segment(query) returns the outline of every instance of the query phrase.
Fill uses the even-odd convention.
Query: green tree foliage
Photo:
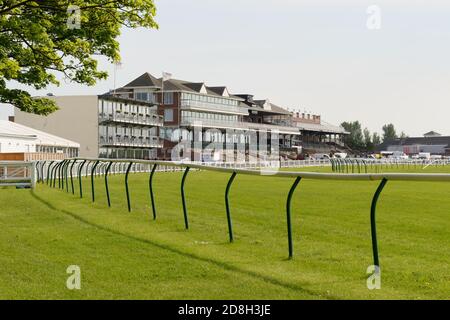
[[[372,140],[372,136],[368,128],[363,129],[364,143],[366,151],[371,151],[374,149],[374,145]]]
[[[397,137],[396,131],[394,126],[391,122],[391,124],[387,124],[382,127],[383,133],[383,142],[390,140],[396,139]]]
[[[362,128],[360,123],[359,121],[356,121],[352,122],[343,122],[341,125],[349,134],[345,136],[344,141],[346,145],[352,149],[357,150],[362,150],[366,147],[365,146]]]
[[[118,37],[122,26],[133,28],[141,27],[150,28],[158,28],[154,18],[156,10],[153,0],[41,0],[37,1],[23,0],[6,0],[0,2],[0,102],[9,103],[26,112],[46,115],[58,109],[53,101],[45,98],[32,98],[27,91],[9,88],[11,81],[38,89],[42,89],[51,84],[60,85],[56,75],[61,74],[67,79],[80,84],[94,85],[98,79],[106,79],[107,73],[97,69],[96,56],[106,56],[110,62],[120,61]]]
[[[372,135],[372,142],[374,146],[377,146],[381,144],[381,138],[379,134],[375,132]]]

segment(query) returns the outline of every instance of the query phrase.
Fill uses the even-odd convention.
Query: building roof
[[[147,72],[137,78],[126,85],[123,87],[126,88],[149,87],[161,88],[161,79],[158,79]]]
[[[430,136],[443,136],[439,133],[434,131],[431,131],[424,134],[425,137]]]
[[[322,120],[320,124],[318,123],[309,123],[297,122],[297,127],[302,131],[311,131],[327,133],[336,134],[348,134],[343,127],[333,125],[326,122]]]
[[[63,147],[80,148],[80,144],[45,132],[28,127],[14,122],[4,120],[0,120],[0,134],[5,135],[12,137],[18,137],[20,138],[27,137],[36,139],[36,143],[40,145],[49,146]]]

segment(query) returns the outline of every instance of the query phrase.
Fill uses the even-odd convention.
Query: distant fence
[[[115,173],[125,173],[124,182],[128,211],[131,212],[132,206],[128,182],[130,172],[150,172],[148,183],[150,203],[154,220],[157,218],[156,206],[153,189],[153,180],[155,173],[159,170],[167,171],[169,167],[183,172],[180,188],[181,198],[185,228],[189,230],[189,222],[184,187],[187,176],[190,170],[202,170],[213,171],[231,174],[224,193],[225,210],[228,227],[229,242],[233,242],[233,233],[231,212],[229,200],[229,192],[236,175],[249,175],[295,179],[288,193],[286,203],[286,212],[288,251],[289,259],[293,256],[292,228],[291,219],[291,201],[295,190],[302,179],[335,180],[370,181],[381,181],[372,199],[370,215],[372,246],[374,265],[379,267],[378,247],[376,229],[376,208],[379,197],[388,181],[450,181],[450,174],[385,173],[342,173],[341,171],[333,173],[301,172],[294,172],[230,167],[226,168],[220,166],[191,163],[144,160],[120,159],[103,159],[77,158],[57,162],[53,161],[49,162],[37,163],[38,181],[54,188],[59,188],[75,194],[75,189],[79,187],[79,196],[83,197],[82,175],[90,177],[92,202],[95,202],[95,176],[104,176],[107,205],[112,206],[109,191],[108,177]],[[332,161],[331,165],[336,166]],[[327,165],[324,160],[323,165]]]
[[[33,188],[36,182],[35,173],[35,165],[33,162],[13,161],[0,161],[0,186],[9,186],[22,187]]]
[[[329,161],[332,167],[332,172],[349,173],[380,173],[387,169],[423,169],[431,166],[436,167],[450,165],[450,159],[401,159],[403,160],[395,159],[374,159],[352,158],[348,158],[344,159],[330,159]]]

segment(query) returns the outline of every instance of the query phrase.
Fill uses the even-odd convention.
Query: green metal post
[[[95,172],[97,165],[98,167],[99,161],[97,160],[92,167],[91,172],[91,186],[92,202],[95,202],[95,193],[94,176]]]
[[[40,161],[38,161],[35,163],[35,167],[37,178],[37,183],[41,182],[40,181],[40,176],[39,165]]]
[[[48,186],[49,182],[50,180],[51,182],[51,177],[50,173],[51,171],[51,167],[54,162],[55,161],[50,161],[50,162],[47,168],[47,173],[46,182]]]
[[[58,171],[61,164],[61,162],[57,163],[54,169],[53,185],[53,188],[57,187],[56,186],[56,180],[58,175]]]
[[[153,214],[153,218],[155,221],[156,217],[156,213],[154,196],[153,191],[153,178],[155,171],[157,167],[157,164],[154,164],[149,178],[149,190],[151,201],[152,210]]]
[[[65,162],[65,160],[62,160],[59,167],[58,168],[58,188],[61,188],[61,181],[63,177],[62,176],[62,168]]]
[[[377,202],[381,193],[383,190],[388,180],[384,178],[381,182],[374,195],[371,206],[371,213],[370,217],[371,221],[371,233],[372,243],[373,253],[374,265],[380,268],[378,253],[377,237],[376,230],[376,210]]]
[[[234,241],[233,236],[232,223],[230,211],[229,202],[229,192],[232,184],[236,176],[236,172],[233,172],[227,184],[225,194],[225,198],[226,210],[228,227],[229,235],[229,239],[230,243]]]
[[[66,192],[69,192],[68,179],[69,175],[68,177],[68,172],[69,166],[71,162],[71,160],[68,160],[65,167],[65,174],[66,188]]]
[[[129,192],[128,181],[129,172],[130,172],[133,162],[130,162],[127,169],[125,177],[125,183],[126,191],[127,201],[128,211],[131,212],[131,205]]]
[[[84,160],[81,164],[78,169],[79,186],[80,194],[80,198],[83,198],[82,185],[82,169],[85,164],[87,161],[88,160]]]
[[[74,194],[74,189],[73,174],[73,168],[77,161],[78,160],[74,160],[72,164],[71,165],[70,170],[70,174],[71,184],[72,194]]]
[[[185,181],[187,175],[190,169],[191,168],[187,167],[184,172],[181,183],[181,192],[183,211],[185,224],[185,228],[189,230],[189,226],[187,213],[185,197],[184,189]]]
[[[106,169],[105,174],[105,183],[106,193],[107,197],[108,207],[111,207],[110,196],[109,192],[108,179],[108,174],[111,167],[113,163],[114,162],[109,162],[109,163]]]
[[[290,190],[287,199],[286,206],[287,222],[288,242],[289,258],[290,260],[293,256],[293,248],[292,235],[291,214],[291,202],[292,196],[297,186],[301,180],[301,177],[297,177]]]
[[[42,183],[46,182],[44,181],[45,175],[44,176],[45,166],[47,162],[48,161],[43,161],[41,165],[41,183]]]

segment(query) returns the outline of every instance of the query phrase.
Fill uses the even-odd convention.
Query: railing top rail
[[[0,165],[21,165],[21,166],[25,165],[29,165],[34,164],[32,163],[36,161],[27,161],[9,160],[1,160],[0,163]]]
[[[258,170],[253,170],[234,168],[226,168],[186,162],[167,161],[132,159],[118,159],[96,158],[74,158],[71,160],[80,160],[95,161],[128,163],[132,162],[136,164],[154,164],[166,166],[183,167],[228,173],[235,172],[239,174],[267,176],[286,177],[301,177],[306,179],[329,180],[342,180],[377,181],[385,179],[389,180],[406,181],[450,181],[450,174],[436,173],[360,173],[328,173],[308,172],[296,171],[298,172],[288,171],[269,170],[265,168]]]

